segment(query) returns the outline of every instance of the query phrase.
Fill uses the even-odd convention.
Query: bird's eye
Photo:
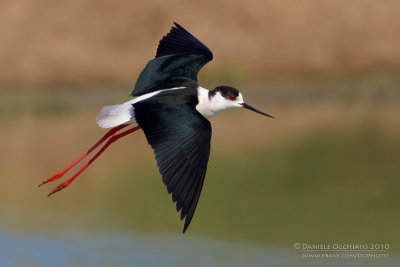
[[[236,96],[235,95],[231,95],[229,96],[230,100],[236,100]]]

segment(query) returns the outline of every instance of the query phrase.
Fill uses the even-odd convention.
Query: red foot
[[[65,188],[78,176],[91,164],[114,142],[123,137],[140,129],[140,125],[130,129],[116,135],[113,135],[99,151],[76,173],[70,178],[66,181],[58,185],[48,196],[50,196],[55,193]],[[48,182],[53,181],[59,178],[76,163],[73,163],[73,165],[68,167],[64,170],[60,173],[62,173],[60,177],[56,176],[60,174],[55,175],[51,178],[46,181],[44,181],[41,185]],[[99,143],[102,139],[99,142],[86,153],[84,155],[89,153],[96,147],[102,143]],[[81,159],[82,158],[78,159],[80,161]]]
[[[60,184],[47,195],[47,197],[49,197],[53,194],[59,191],[60,191],[65,188],[70,184],[66,182],[69,182],[67,181],[65,182],[64,182]]]
[[[39,187],[49,182],[51,182],[60,178],[64,175],[66,171],[62,171],[54,175],[50,178],[48,180],[42,181],[42,183],[37,186]]]
[[[86,152],[82,155],[80,157],[67,167],[61,171],[57,173],[50,178],[44,181],[42,181],[42,183],[38,185],[39,187],[49,182],[55,181],[56,180],[60,178],[69,170],[83,159],[95,149],[100,145],[109,137],[121,129],[129,125],[130,124],[124,124],[126,125],[121,125],[113,128],[106,133],[101,139]]]

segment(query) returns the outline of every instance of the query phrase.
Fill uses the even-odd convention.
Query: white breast
[[[209,118],[217,114],[212,111],[208,93],[209,93],[209,90],[206,89],[199,86],[198,87],[197,89],[198,93],[198,98],[199,102],[197,106],[196,107],[197,111],[204,116],[204,117]]]

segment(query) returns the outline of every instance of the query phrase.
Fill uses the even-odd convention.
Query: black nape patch
[[[212,90],[210,90],[208,94],[210,99],[215,96],[216,93],[219,92],[220,92],[223,97],[228,99],[231,95],[235,95],[233,96],[237,97],[239,96],[239,91],[236,89],[232,87],[226,86],[218,86]]]

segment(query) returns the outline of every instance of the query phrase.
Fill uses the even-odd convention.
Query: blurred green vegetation
[[[53,1],[5,0],[1,8],[0,41],[0,166],[0,229],[14,230],[19,233],[84,231],[181,232],[183,226],[158,172],[152,152],[141,131],[117,142],[68,188],[50,198],[45,197],[57,182],[38,189],[37,184],[69,164],[105,133],[93,121],[102,106],[126,101],[137,76],[147,61],[153,57],[159,40],[176,20],[197,36],[214,52],[214,60],[199,73],[200,84],[208,89],[221,84],[234,86],[242,91],[246,102],[277,117],[271,120],[243,110],[226,111],[211,119],[213,127],[212,150],[206,179],[198,207],[187,235],[201,235],[291,249],[294,242],[360,242],[390,243],[392,251],[400,251],[400,238],[398,234],[400,199],[400,121],[400,100],[399,5],[394,1],[325,1],[307,0],[295,5],[292,1],[207,1],[203,2],[179,1]],[[79,168],[74,168],[66,178]]]
[[[215,143],[202,198],[190,231],[229,239],[258,241],[263,243],[286,245],[298,240],[306,242],[388,242],[395,246],[400,245],[400,240],[393,234],[400,222],[398,191],[400,187],[400,179],[397,155],[400,151],[400,140],[388,140],[378,133],[375,127],[370,125],[358,127],[350,134],[342,132],[320,131],[312,132],[295,138],[290,145],[264,146],[241,147],[240,150],[222,151]],[[157,197],[160,188],[156,173],[146,174],[139,185],[133,180],[130,169],[122,169],[111,175],[122,177],[121,183],[110,182],[108,188],[100,195],[110,197],[103,201],[111,215],[110,221],[128,228],[132,227],[149,231],[156,229],[169,230],[176,228],[171,205],[164,196]],[[133,172],[146,173],[152,168],[151,164]],[[141,193],[130,194],[132,187],[142,187]],[[129,210],[118,208],[129,206]]]
[[[395,234],[400,223],[399,208],[400,173],[397,160],[400,150],[399,102],[396,78],[379,80],[376,84],[383,84],[377,92],[368,80],[333,80],[329,82],[290,80],[285,82],[276,80],[265,86],[257,85],[245,91],[246,101],[276,116],[273,121],[242,110],[224,112],[212,119],[213,129],[212,151],[207,176],[197,211],[188,233],[290,248],[293,242],[377,242],[390,243],[394,250],[400,246],[400,239]],[[157,170],[153,154],[142,133],[137,133],[116,143],[67,189],[49,198],[44,197],[56,184],[37,189],[36,184],[68,164],[105,132],[97,128],[93,119],[101,105],[123,102],[128,92],[103,89],[95,97],[89,92],[48,92],[34,95],[15,93],[2,94],[2,127],[0,149],[8,152],[1,155],[0,172],[4,184],[0,189],[0,211],[4,219],[0,225],[16,231],[63,231],[67,229],[148,232],[181,232],[182,224]],[[296,96],[295,85],[305,92]],[[375,80],[374,76],[365,76],[365,79]],[[351,93],[343,88],[355,88]],[[372,91],[365,93],[370,86]]]

